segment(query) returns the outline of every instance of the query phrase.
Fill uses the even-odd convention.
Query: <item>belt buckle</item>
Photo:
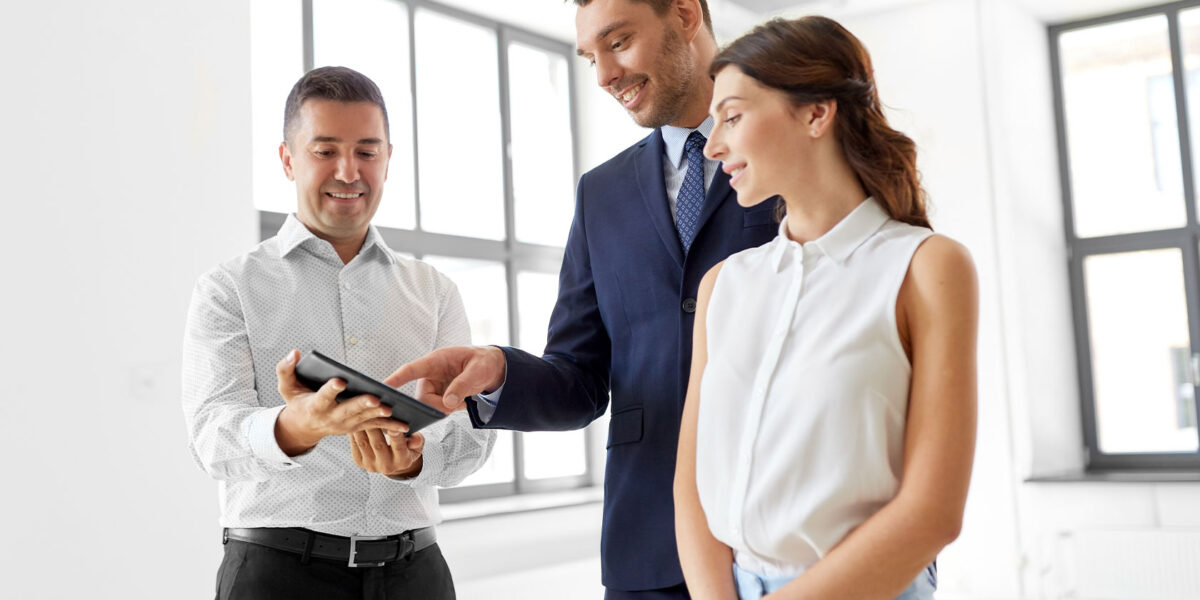
[[[373,541],[386,539],[386,536],[362,536],[352,535],[350,538],[350,544],[348,562],[348,567],[379,567],[384,565],[384,562],[370,563],[360,563],[356,562],[357,544],[360,541]]]

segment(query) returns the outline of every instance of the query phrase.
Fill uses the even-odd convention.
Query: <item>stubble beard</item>
[[[658,96],[646,112],[639,114],[632,111],[628,111],[636,124],[646,128],[658,128],[676,121],[685,108],[685,104],[694,87],[695,68],[689,58],[686,46],[675,31],[668,29],[660,52],[655,62],[657,74],[656,85]]]

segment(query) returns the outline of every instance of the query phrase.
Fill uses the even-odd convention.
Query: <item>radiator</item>
[[[1106,530],[1082,530],[1063,532],[1058,535],[1053,570],[1058,572],[1056,590],[1050,597],[1083,600],[1200,600],[1200,529],[1110,529]]]

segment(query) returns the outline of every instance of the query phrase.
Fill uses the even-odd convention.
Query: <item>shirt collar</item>
[[[786,216],[780,224],[776,244],[771,253],[771,263],[778,272],[782,267],[785,251],[790,247],[811,248],[831,258],[839,264],[843,264],[851,254],[891,218],[878,201],[872,197],[868,197],[830,230],[817,239],[802,245],[789,239],[786,230],[787,221]]]
[[[292,213],[287,216],[283,225],[276,235],[280,244],[280,256],[285,257],[307,242],[311,244],[317,242],[327,245],[332,252],[332,246],[316,236]],[[359,254],[366,256],[374,247],[378,247],[380,251],[390,264],[395,264],[396,260],[377,228],[373,225],[369,225],[368,231]]]
[[[684,147],[687,139],[692,131],[699,131],[707,140],[714,126],[713,118],[709,115],[697,128],[684,128],[667,125],[661,127],[662,136],[664,141],[664,147],[665,155],[673,166],[679,168],[683,159]]]

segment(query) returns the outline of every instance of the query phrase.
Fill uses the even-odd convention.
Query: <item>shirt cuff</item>
[[[256,412],[248,421],[246,432],[253,455],[268,466],[280,470],[286,470],[300,466],[294,457],[288,457],[279,446],[275,434],[275,425],[279,414],[285,406],[280,406]]]
[[[504,383],[492,393],[482,393],[478,394],[474,397],[475,411],[475,416],[484,424],[489,423],[497,408],[504,387]]]

